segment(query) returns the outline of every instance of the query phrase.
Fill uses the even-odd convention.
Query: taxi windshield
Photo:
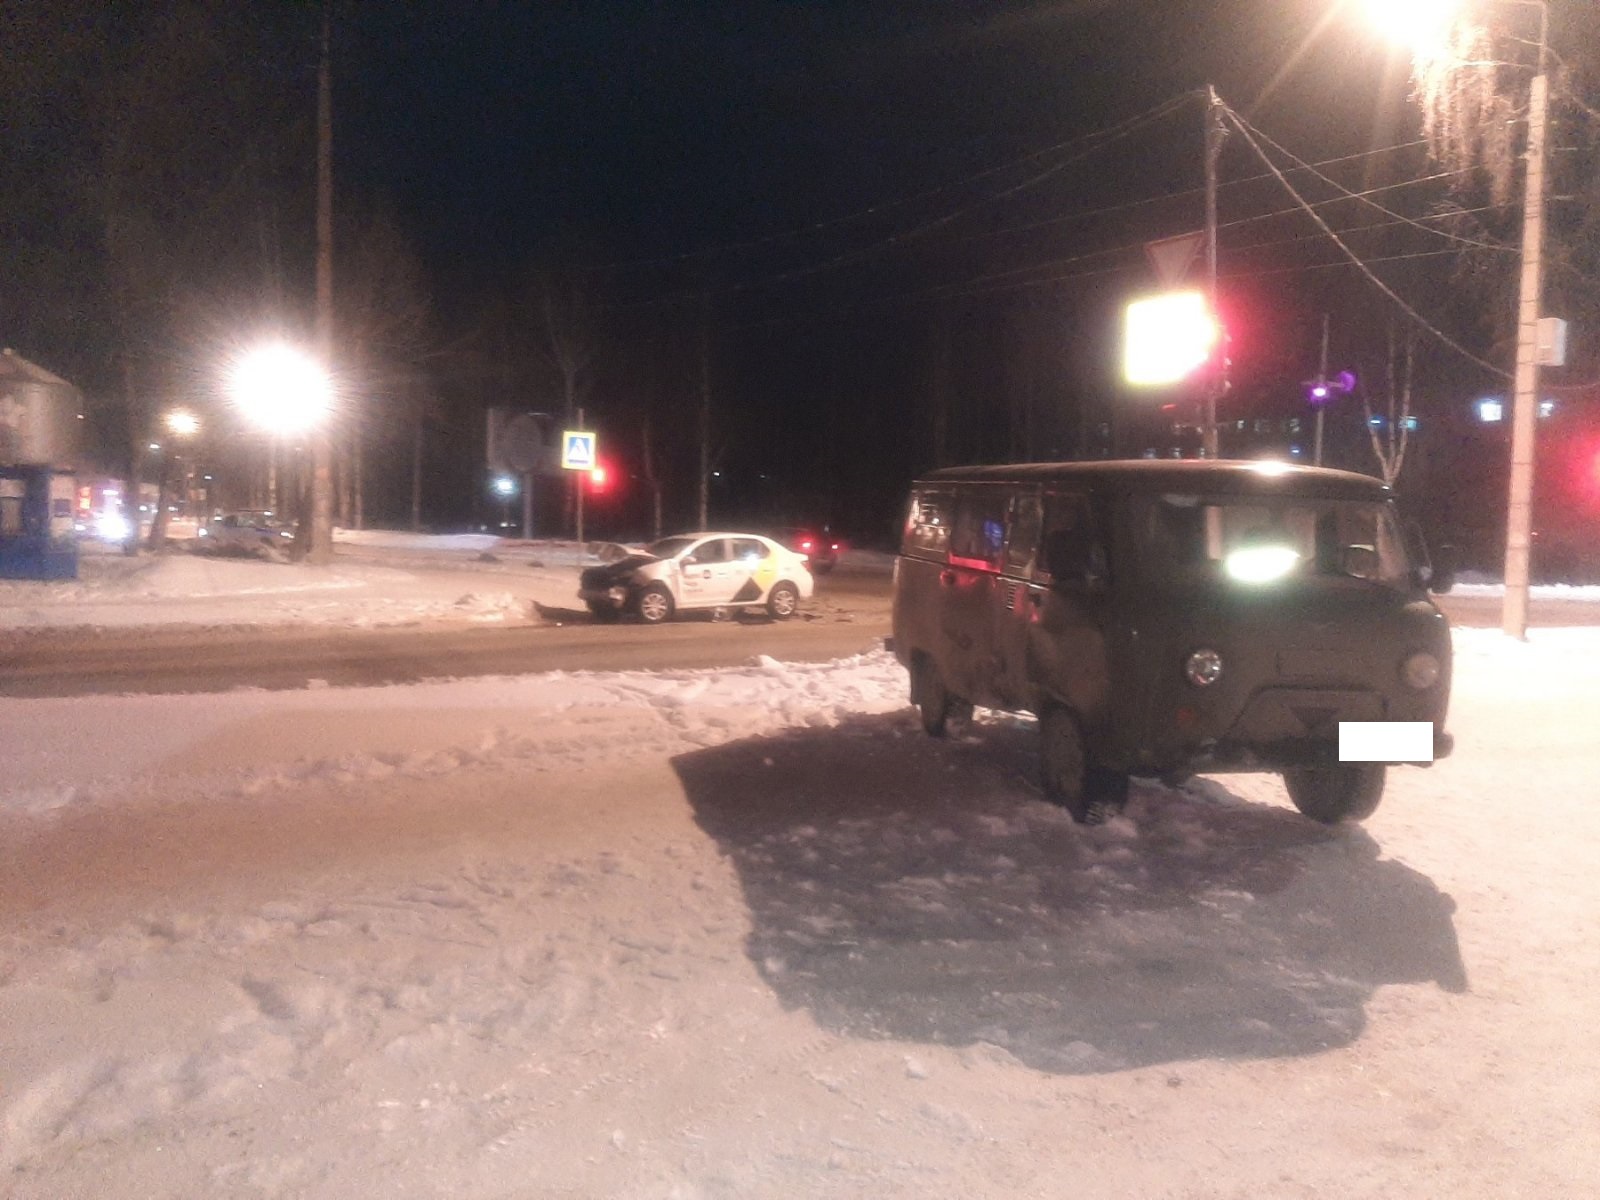
[[[651,544],[648,548],[648,553],[659,559],[671,558],[680,554],[698,540],[698,536],[684,536],[680,535],[666,538]]]
[[[1170,493],[1134,498],[1133,529],[1137,553],[1147,576],[1175,582],[1218,577],[1244,586],[1267,586],[1292,579],[1357,579],[1403,589],[1409,584],[1410,568],[1391,505],[1385,502],[1337,500],[1290,496],[1226,496]]]

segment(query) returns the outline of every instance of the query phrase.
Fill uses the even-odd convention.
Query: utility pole
[[[1316,408],[1313,465],[1322,466],[1323,450],[1324,417],[1327,399],[1327,381],[1330,319],[1329,314],[1324,312],[1318,380],[1319,403]]]
[[[710,436],[711,412],[710,361],[710,294],[706,292],[703,296],[700,347],[700,399],[699,428],[700,442],[698,526],[701,532],[708,528],[710,473]]]
[[[323,8],[318,89],[316,322],[317,352],[322,370],[332,377],[333,356],[332,189],[331,0],[325,0]],[[328,414],[310,431],[311,471],[310,525],[306,559],[313,564],[326,564],[332,559],[332,445]]]
[[[579,562],[581,563],[585,548],[584,531],[584,477],[587,471],[573,471],[573,476],[576,490],[575,509],[577,552]],[[578,431],[586,431],[584,412],[582,407],[578,407],[576,410],[577,426]]]
[[[1540,32],[1538,70],[1531,83],[1524,195],[1522,265],[1520,280],[1505,573],[1505,595],[1502,623],[1503,632],[1520,640],[1526,637],[1529,597],[1533,494],[1539,371],[1537,338],[1541,299],[1542,234],[1544,211],[1544,169],[1548,90],[1547,68],[1548,7],[1540,2]]]
[[[1226,134],[1222,119],[1222,104],[1214,88],[1208,86],[1205,122],[1205,237],[1207,304],[1213,321],[1217,313],[1218,228],[1217,215],[1217,162]],[[1205,388],[1202,430],[1204,458],[1215,459],[1219,456],[1219,441],[1216,414],[1217,399],[1228,388],[1225,371],[1226,355],[1225,335],[1221,331],[1219,322],[1219,336],[1224,341],[1217,349],[1218,361],[1216,370],[1210,373]]]

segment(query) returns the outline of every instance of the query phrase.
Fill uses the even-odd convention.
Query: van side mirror
[[[1406,520],[1403,527],[1408,552],[1415,562],[1412,573],[1415,584],[1437,594],[1443,594],[1451,590],[1455,584],[1458,560],[1455,546],[1441,543],[1436,554],[1431,555],[1420,526],[1415,520]]]
[[[1439,547],[1430,570],[1427,582],[1429,590],[1436,594],[1447,594],[1455,585],[1458,566],[1458,558],[1455,546],[1446,544]]]
[[[1374,579],[1380,574],[1380,558],[1375,548],[1364,545],[1348,545],[1343,550],[1341,568],[1344,574],[1361,579]]]

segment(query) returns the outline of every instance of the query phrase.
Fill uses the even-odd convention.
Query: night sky
[[[866,537],[881,534],[909,476],[944,459],[1072,456],[1103,421],[1135,452],[1148,402],[1116,384],[1117,314],[1123,300],[1154,285],[1141,243],[1201,227],[1202,105],[1184,96],[1208,84],[1260,129],[1309,162],[1358,156],[1326,170],[1354,190],[1433,173],[1416,140],[1405,66],[1350,10],[1318,0],[1099,3],[655,2],[603,3],[338,3],[334,5],[335,159],[341,222],[387,213],[418,259],[431,310],[425,386],[436,398],[426,447],[429,521],[455,526],[482,517],[481,411],[489,403],[546,411],[561,403],[540,352],[539,281],[554,272],[582,301],[596,350],[588,370],[585,410],[616,453],[625,484],[593,518],[635,533],[643,520],[641,425],[648,419],[673,525],[691,514],[701,338],[708,347],[722,516],[827,520]],[[1233,323],[1239,412],[1280,398],[1315,370],[1322,312],[1334,322],[1335,357],[1370,359],[1386,302],[1333,254],[1303,217],[1259,218],[1292,206],[1236,136],[1221,154],[1223,305]],[[178,30],[207,29],[262,100],[258,129],[281,128],[285,153],[259,186],[272,194],[273,297],[243,268],[204,281],[207,296],[235,291],[306,314],[310,300],[310,134],[314,117],[317,5],[159,4],[81,36],[135,44],[164,12]],[[108,322],[84,314],[118,310],[112,288],[98,286],[96,220],[50,229],[13,174],[0,199],[23,265],[3,291],[9,343],[113,401],[118,379]],[[37,69],[6,140],[16,163],[40,172],[70,161],[81,178],[96,171],[96,118],[69,104],[67,76],[128,69],[126,62],[65,35],[71,5],[9,5],[8,32]],[[1510,363],[1491,322],[1440,288],[1390,229],[1351,244],[1401,263],[1389,277],[1433,321],[1483,355]],[[397,414],[378,410],[370,485],[375,519],[409,495]],[[236,122],[179,159],[175,189],[239,178],[246,134]],[[1428,371],[1454,399],[1496,385],[1482,369],[1430,345]],[[1385,202],[1419,212],[1445,195],[1442,184],[1387,193]],[[935,435],[929,395],[946,395],[946,430]],[[1582,27],[1557,13],[1555,37],[1577,38]],[[1348,227],[1372,219],[1334,210]]]

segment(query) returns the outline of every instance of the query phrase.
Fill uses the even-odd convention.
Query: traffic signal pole
[[[1216,321],[1217,307],[1218,233],[1217,210],[1217,162],[1225,136],[1220,99],[1212,86],[1207,88],[1208,99],[1205,120],[1205,238],[1207,303],[1212,319]],[[1217,400],[1226,387],[1225,367],[1226,357],[1225,335],[1221,335],[1222,342],[1217,351],[1219,359],[1216,369],[1209,373],[1205,388],[1202,434],[1204,458],[1215,459],[1219,456],[1219,441],[1216,410]]]
[[[1534,477],[1539,371],[1537,337],[1541,299],[1545,148],[1548,93],[1546,69],[1548,10],[1542,3],[1538,69],[1530,90],[1524,195],[1522,257],[1518,305],[1517,350],[1515,373],[1502,630],[1516,639],[1526,639],[1530,591]]]

